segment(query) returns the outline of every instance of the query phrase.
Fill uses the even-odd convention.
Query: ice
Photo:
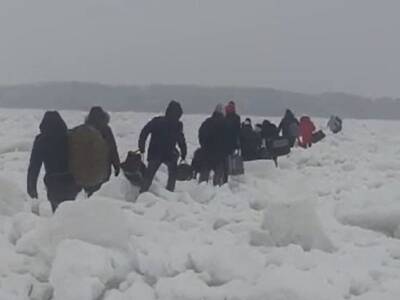
[[[106,247],[114,248],[126,251],[129,249],[129,239],[131,230],[124,214],[120,207],[124,203],[119,201],[102,198],[94,197],[90,199],[84,199],[76,201],[68,201],[61,204],[53,217],[42,223],[37,230],[29,232],[20,239],[17,244],[18,251],[32,255],[42,253],[50,259],[54,256],[57,246],[62,240],[69,239],[77,239]]]
[[[0,198],[0,215],[4,215],[9,216],[13,215],[23,210],[24,204],[26,200],[26,195],[19,189],[17,185],[8,179],[4,173],[0,173],[0,191],[1,189]]]
[[[81,193],[77,200],[61,204],[55,215],[51,213],[41,175],[38,183],[39,201],[26,201],[26,172],[31,144],[44,111],[0,110],[1,127],[0,186],[0,300],[65,300],[72,299],[123,300],[133,299],[148,300],[168,299],[245,300],[271,299],[276,300],[370,300],[375,299],[394,300],[400,297],[400,191],[398,187],[400,172],[399,121],[366,121],[346,120],[346,129],[338,135],[328,134],[324,141],[307,150],[295,148],[289,156],[280,158],[278,168],[270,161],[246,162],[246,175],[229,180],[229,184],[221,187],[191,182],[178,182],[175,194],[165,190],[166,168],[161,168],[150,191],[141,195],[122,175],[113,178],[97,193],[87,200]],[[153,114],[123,112],[112,114],[111,125],[115,133],[122,160],[129,150],[136,150],[140,128]],[[197,130],[205,115],[185,116],[185,131],[189,146],[189,159],[197,145]],[[71,127],[80,124],[84,118],[84,112],[66,111],[61,113]],[[327,120],[316,120],[316,124],[325,124]]]
[[[114,284],[114,281],[121,280],[124,276],[123,268],[118,267],[118,255],[113,254],[111,250],[98,246],[89,244],[78,240],[65,240],[58,245],[56,257],[53,262],[49,280],[54,288],[54,298],[62,300],[85,299],[92,300],[97,299],[103,293],[107,286]],[[121,262],[126,263],[126,261]]]
[[[298,201],[290,203],[278,203],[272,204],[265,210],[263,228],[269,232],[276,246],[287,246],[292,243],[300,245],[304,250],[308,251],[312,249],[318,249],[330,252],[335,249],[331,241],[325,232],[312,204],[308,201]]]

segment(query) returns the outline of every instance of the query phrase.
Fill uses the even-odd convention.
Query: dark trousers
[[[82,189],[78,186],[76,184],[72,177],[68,174],[55,174],[53,175],[49,175],[45,176],[45,183],[47,191],[47,196],[52,208],[54,213],[60,203],[70,200],[74,200]]]
[[[202,166],[202,169],[201,169],[199,182],[208,182],[211,170],[215,171],[214,172],[213,181],[213,185],[216,186],[220,186],[224,184],[225,182],[225,162],[223,161],[218,163],[214,166]]]
[[[169,161],[164,162],[160,160],[152,160],[147,163],[149,164],[148,165],[143,179],[143,184],[142,184],[140,192],[142,193],[148,191],[151,185],[155,175],[162,163],[164,163],[168,168],[168,180],[167,184],[166,189],[172,192],[175,190],[176,179],[177,167],[177,160]]]
[[[294,147],[295,141],[296,141],[296,137],[290,137],[292,136],[286,138],[288,138],[289,139],[289,143],[291,148]]]

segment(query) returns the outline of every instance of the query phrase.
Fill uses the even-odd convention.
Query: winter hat
[[[235,102],[233,101],[231,101],[226,105],[225,110],[226,114],[235,113],[236,111]]]
[[[104,126],[108,124],[110,120],[110,117],[108,113],[104,111],[102,107],[98,106],[93,106],[95,107],[92,107],[87,117],[86,118],[85,123],[91,125],[100,127]]]
[[[223,106],[220,102],[219,104],[217,104],[214,110],[215,113],[218,113],[223,115],[224,111],[223,113]]]
[[[166,112],[165,114],[167,118],[179,120],[181,117],[183,113],[182,107],[181,107],[180,103],[174,100],[172,100],[169,104],[166,110]]]
[[[246,118],[244,122],[245,125],[252,125],[251,119],[250,118]]]
[[[67,126],[66,124],[60,115],[57,111],[47,111],[44,115],[39,127],[42,134],[51,135],[63,135],[67,134]]]

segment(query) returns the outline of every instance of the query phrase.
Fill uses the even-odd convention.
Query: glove
[[[38,198],[38,194],[36,189],[29,189],[28,191],[28,195],[33,199],[37,199]]]
[[[118,176],[120,172],[120,167],[116,167],[114,171],[115,177],[119,177]]]

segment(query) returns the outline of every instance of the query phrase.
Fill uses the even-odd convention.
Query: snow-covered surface
[[[29,201],[25,194],[25,182],[29,151],[43,112],[23,110],[0,110],[0,299],[75,300],[125,300],[132,299],[151,300],[216,299],[326,300],[352,299],[357,300],[400,299],[400,122],[346,120],[343,133],[336,135],[328,134],[327,139],[308,150],[296,149],[286,158],[282,158],[278,169],[270,162],[261,161],[246,164],[246,176],[232,179],[229,184],[218,189],[206,184],[198,185],[194,182],[178,183],[176,193],[170,193],[163,188],[166,179],[165,168],[161,169],[150,192],[142,195],[134,202],[137,192],[123,177],[114,178],[93,198],[85,199],[81,194],[76,201],[62,204],[53,217],[50,212],[42,182],[39,187],[40,202]],[[136,150],[139,130],[152,114],[114,113],[111,121],[123,159],[128,150]],[[184,116],[185,131],[191,154],[197,145],[197,128],[205,116]],[[70,126],[78,125],[85,117],[82,112],[61,112]],[[326,120],[316,120],[320,127],[324,127]],[[32,206],[39,215],[31,213]]]

